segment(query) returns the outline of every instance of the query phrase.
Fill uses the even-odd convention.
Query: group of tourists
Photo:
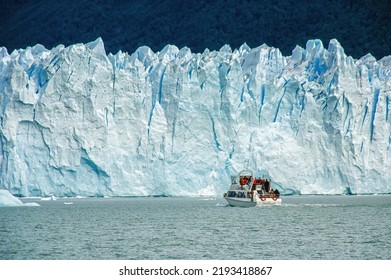
[[[267,194],[271,197],[277,197],[277,199],[280,195],[279,191],[276,189],[272,189],[271,187],[271,183],[268,179],[260,178],[255,178],[247,176],[243,176],[239,178],[240,185],[240,189],[245,191],[249,189],[251,186],[251,194],[253,194],[257,189],[259,193],[264,195]],[[256,187],[260,185],[260,190]]]

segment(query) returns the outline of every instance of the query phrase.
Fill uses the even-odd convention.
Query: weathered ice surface
[[[267,175],[282,193],[341,194],[348,188],[354,193],[391,193],[391,104],[391,56],[378,61],[369,54],[357,60],[346,56],[343,49],[336,40],[331,40],[327,49],[317,40],[310,40],[304,49],[297,46],[290,57],[283,57],[279,50],[265,45],[252,49],[245,45],[234,51],[227,45],[216,51],[197,54],[186,48],[180,49],[169,44],[159,54],[146,47],[141,47],[131,55],[122,52],[106,55],[102,39],[90,43],[56,47],[50,51],[39,45],[7,54],[6,48],[0,48],[0,188],[22,196],[94,196],[199,195],[220,194],[228,188],[231,175],[246,167],[252,169],[256,175]]]

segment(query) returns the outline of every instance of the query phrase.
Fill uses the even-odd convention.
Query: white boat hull
[[[257,205],[257,202],[253,201],[250,200],[252,199],[246,198],[239,198],[225,197],[225,198],[230,206],[237,207],[253,207]]]
[[[275,200],[271,198],[267,198],[264,200],[258,199],[255,201],[251,201],[251,199],[249,198],[226,197],[225,197],[226,200],[230,206],[235,207],[252,207],[266,205],[281,205],[281,198],[279,198],[276,200]]]

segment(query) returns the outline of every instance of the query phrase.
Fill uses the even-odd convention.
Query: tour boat
[[[281,205],[281,199],[279,191],[276,189],[272,189],[270,180],[263,178],[257,178],[253,177],[253,172],[249,170],[242,170],[239,174],[235,176],[231,176],[231,185],[228,191],[224,193],[224,197],[227,201],[230,206],[243,207],[250,207],[266,205],[270,204]]]

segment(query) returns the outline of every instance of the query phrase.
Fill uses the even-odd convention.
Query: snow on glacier
[[[309,40],[304,48],[297,46],[290,56],[283,56],[278,49],[264,45],[252,49],[245,44],[234,51],[227,45],[216,51],[205,50],[202,54],[192,53],[190,49],[168,45],[162,51],[155,53],[148,47],[141,47],[131,55],[122,52],[107,55],[101,38],[91,43],[57,47],[49,51],[41,45],[13,51],[10,55],[5,48],[0,48],[0,136],[0,188],[22,196],[104,196],[201,195],[220,194],[228,188],[231,175],[247,167],[259,175],[269,176],[273,184],[284,193],[341,194],[348,187],[355,193],[391,193],[390,151],[391,137],[391,56],[378,60],[369,54],[358,60],[347,56],[337,40],[331,40],[326,50],[320,40]]]

